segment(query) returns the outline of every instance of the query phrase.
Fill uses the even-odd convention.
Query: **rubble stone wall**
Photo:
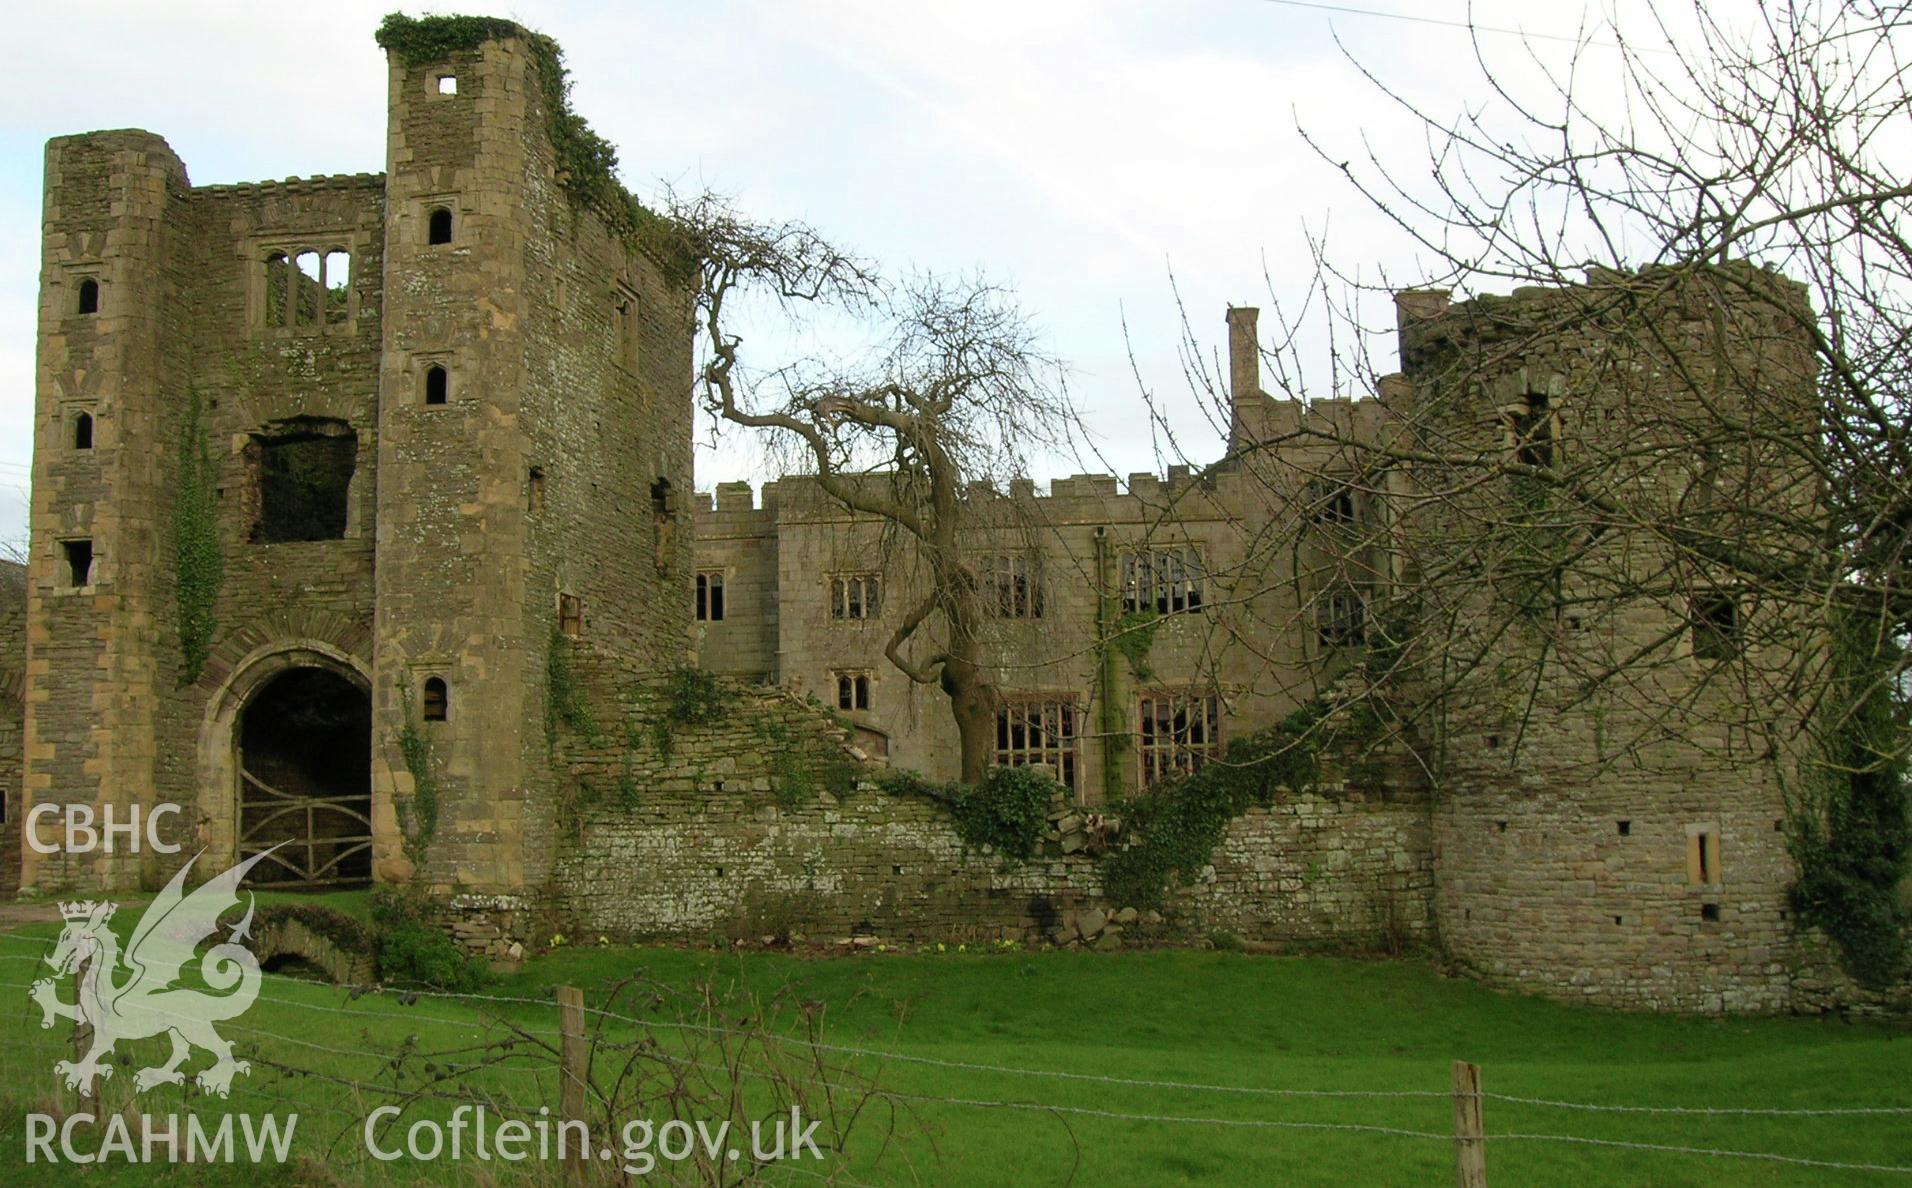
[[[653,739],[660,698],[655,683],[607,688],[607,669],[592,669],[596,705],[616,705],[616,713],[599,713],[597,741],[567,739],[562,751],[575,805],[575,830],[555,869],[554,896],[583,930],[696,939],[798,932],[814,938],[867,934],[904,941],[983,938],[1100,939],[1126,906],[1103,896],[1098,861],[1080,846],[1086,811],[1058,804],[1042,854],[1023,864],[965,846],[942,805],[883,790],[842,724],[785,691],[732,689],[723,719],[703,728],[672,727],[668,753]],[[1220,928],[1247,938],[1356,944],[1391,943],[1425,934],[1432,878],[1425,803],[1342,787],[1329,787],[1237,818],[1199,882],[1175,892],[1163,914],[1132,924],[1144,934],[1187,939]]]

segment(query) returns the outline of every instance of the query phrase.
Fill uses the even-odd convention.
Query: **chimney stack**
[[[1226,316],[1228,328],[1231,402],[1237,404],[1254,401],[1260,395],[1259,368],[1259,349],[1257,331],[1258,309],[1254,307],[1229,307]]]

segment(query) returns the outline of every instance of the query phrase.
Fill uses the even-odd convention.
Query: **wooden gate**
[[[334,886],[369,882],[372,835],[369,793],[325,796],[296,795],[270,785],[247,768],[240,755],[239,860],[279,847],[255,869],[247,884],[258,888]]]

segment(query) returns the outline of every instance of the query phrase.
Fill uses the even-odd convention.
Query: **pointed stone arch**
[[[370,704],[372,684],[370,666],[352,653],[323,640],[309,638],[274,642],[257,647],[232,664],[220,680],[209,699],[199,734],[198,749],[199,788],[198,817],[201,842],[211,855],[229,864],[238,861],[241,847],[241,768],[238,744],[247,708],[279,678],[301,670],[328,674],[355,688],[366,700],[365,813],[371,815],[371,779]],[[369,879],[369,856],[365,865]]]

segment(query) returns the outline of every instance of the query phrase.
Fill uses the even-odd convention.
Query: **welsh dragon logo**
[[[44,1011],[43,1028],[51,1028],[58,1017],[92,1027],[91,1047],[78,1062],[62,1060],[54,1066],[68,1088],[91,1097],[95,1078],[111,1078],[113,1066],[103,1062],[118,1042],[168,1034],[172,1047],[167,1063],[139,1070],[134,1081],[136,1092],[186,1080],[180,1068],[195,1046],[211,1053],[216,1063],[196,1075],[196,1084],[205,1091],[227,1097],[234,1075],[251,1071],[247,1061],[233,1059],[231,1046],[214,1030],[213,1023],[237,1017],[252,1005],[260,989],[261,971],[256,957],[244,945],[254,916],[250,893],[244,917],[200,957],[200,978],[217,994],[176,985],[201,943],[218,932],[220,915],[237,904],[241,879],[268,851],[252,856],[187,894],[184,880],[203,850],[181,868],[147,908],[122,951],[109,923],[118,904],[92,901],[59,904],[66,924],[46,962],[60,975],[80,974],[77,1002],[61,1002],[54,977],[37,979],[28,992]],[[114,975],[122,970],[129,976],[115,982]]]

